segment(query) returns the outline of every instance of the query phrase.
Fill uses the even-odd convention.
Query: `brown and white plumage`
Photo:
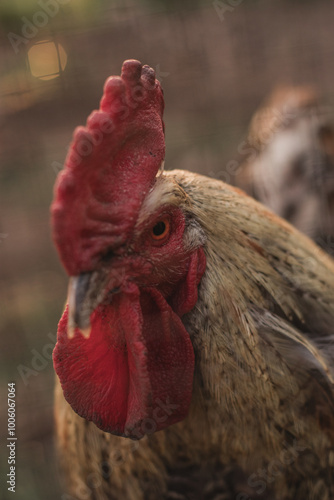
[[[305,86],[295,87],[279,87],[268,97],[252,119],[247,142],[251,154],[241,166],[236,177],[236,184],[276,213],[290,222],[313,239],[329,253],[334,254],[334,141],[333,112],[322,101],[314,88]]]
[[[180,170],[163,173],[142,207],[139,218],[145,219],[160,204],[177,205],[184,213],[187,221],[184,237],[189,245],[204,244],[207,266],[199,288],[199,297],[194,309],[182,318],[195,351],[195,370],[192,400],[188,416],[179,423],[135,441],[105,433],[75,414],[63,397],[59,383],[56,392],[56,415],[58,444],[67,478],[68,492],[75,498],[131,500],[180,499],[243,499],[258,498],[306,500],[329,500],[334,497],[334,488],[332,479],[334,430],[334,262],[308,238],[249,197],[222,182]]]

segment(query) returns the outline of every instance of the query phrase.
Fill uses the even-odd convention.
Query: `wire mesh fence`
[[[69,0],[7,1],[0,4],[0,129],[0,324],[1,394],[5,402],[8,381],[15,381],[17,385],[18,457],[17,496],[20,500],[61,498],[63,493],[59,484],[52,435],[53,423],[52,408],[53,370],[48,345],[52,344],[66,295],[66,277],[58,262],[49,232],[49,210],[55,178],[62,166],[74,127],[84,123],[89,113],[98,107],[104,81],[110,74],[118,74],[123,60],[134,58],[154,68],[165,92],[166,168],[183,168],[233,182],[228,169],[230,162],[239,161],[251,116],[267,94],[279,84],[315,86],[329,105],[334,104],[334,49],[332,27],[334,23],[334,3],[329,1],[238,0],[210,1],[89,1]],[[0,456],[2,484],[5,498],[10,498],[6,485],[7,453],[5,449]],[[5,434],[7,413],[4,403],[0,412],[0,432]]]

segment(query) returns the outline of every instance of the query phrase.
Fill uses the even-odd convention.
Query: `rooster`
[[[123,63],[121,76],[107,79],[100,107],[89,116],[86,126],[77,128],[63,170],[58,177],[51,211],[54,240],[69,279],[68,303],[60,321],[53,358],[57,377],[55,407],[58,450],[66,482],[66,498],[103,500],[218,499],[248,500],[253,499],[331,500],[334,496],[332,469],[334,465],[334,261],[304,235],[239,190],[214,179],[181,170],[163,171],[165,151],[162,90],[152,69],[133,59]]]
[[[250,154],[239,170],[236,180],[236,184],[276,213],[290,222],[313,239],[330,254],[334,255],[334,130],[329,111],[322,103],[316,90],[311,87],[302,86],[298,87],[280,87],[275,90],[256,113],[251,121],[247,143]]]

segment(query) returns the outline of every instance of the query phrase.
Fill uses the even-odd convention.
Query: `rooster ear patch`
[[[184,280],[179,285],[176,292],[174,294],[171,301],[173,310],[181,317],[192,309],[196,304],[198,297],[198,286],[205,270],[206,264],[206,258],[202,246],[191,254],[189,265],[188,272]]]

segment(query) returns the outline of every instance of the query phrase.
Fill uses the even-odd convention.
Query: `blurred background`
[[[7,382],[15,382],[17,395],[17,470],[16,497],[20,500],[67,499],[59,485],[53,442],[53,386],[54,376],[51,358],[57,327],[66,296],[67,278],[60,265],[50,237],[49,210],[56,175],[62,167],[74,127],[84,123],[90,112],[98,107],[104,81],[110,74],[119,74],[123,60],[134,58],[154,68],[165,91],[166,167],[187,169],[232,182],[230,163],[239,161],[251,116],[276,85],[314,85],[330,107],[334,104],[334,2],[327,0],[179,0],[0,0],[0,330],[0,374],[1,378],[0,431],[1,436],[0,471],[1,498],[12,498],[7,489]]]

